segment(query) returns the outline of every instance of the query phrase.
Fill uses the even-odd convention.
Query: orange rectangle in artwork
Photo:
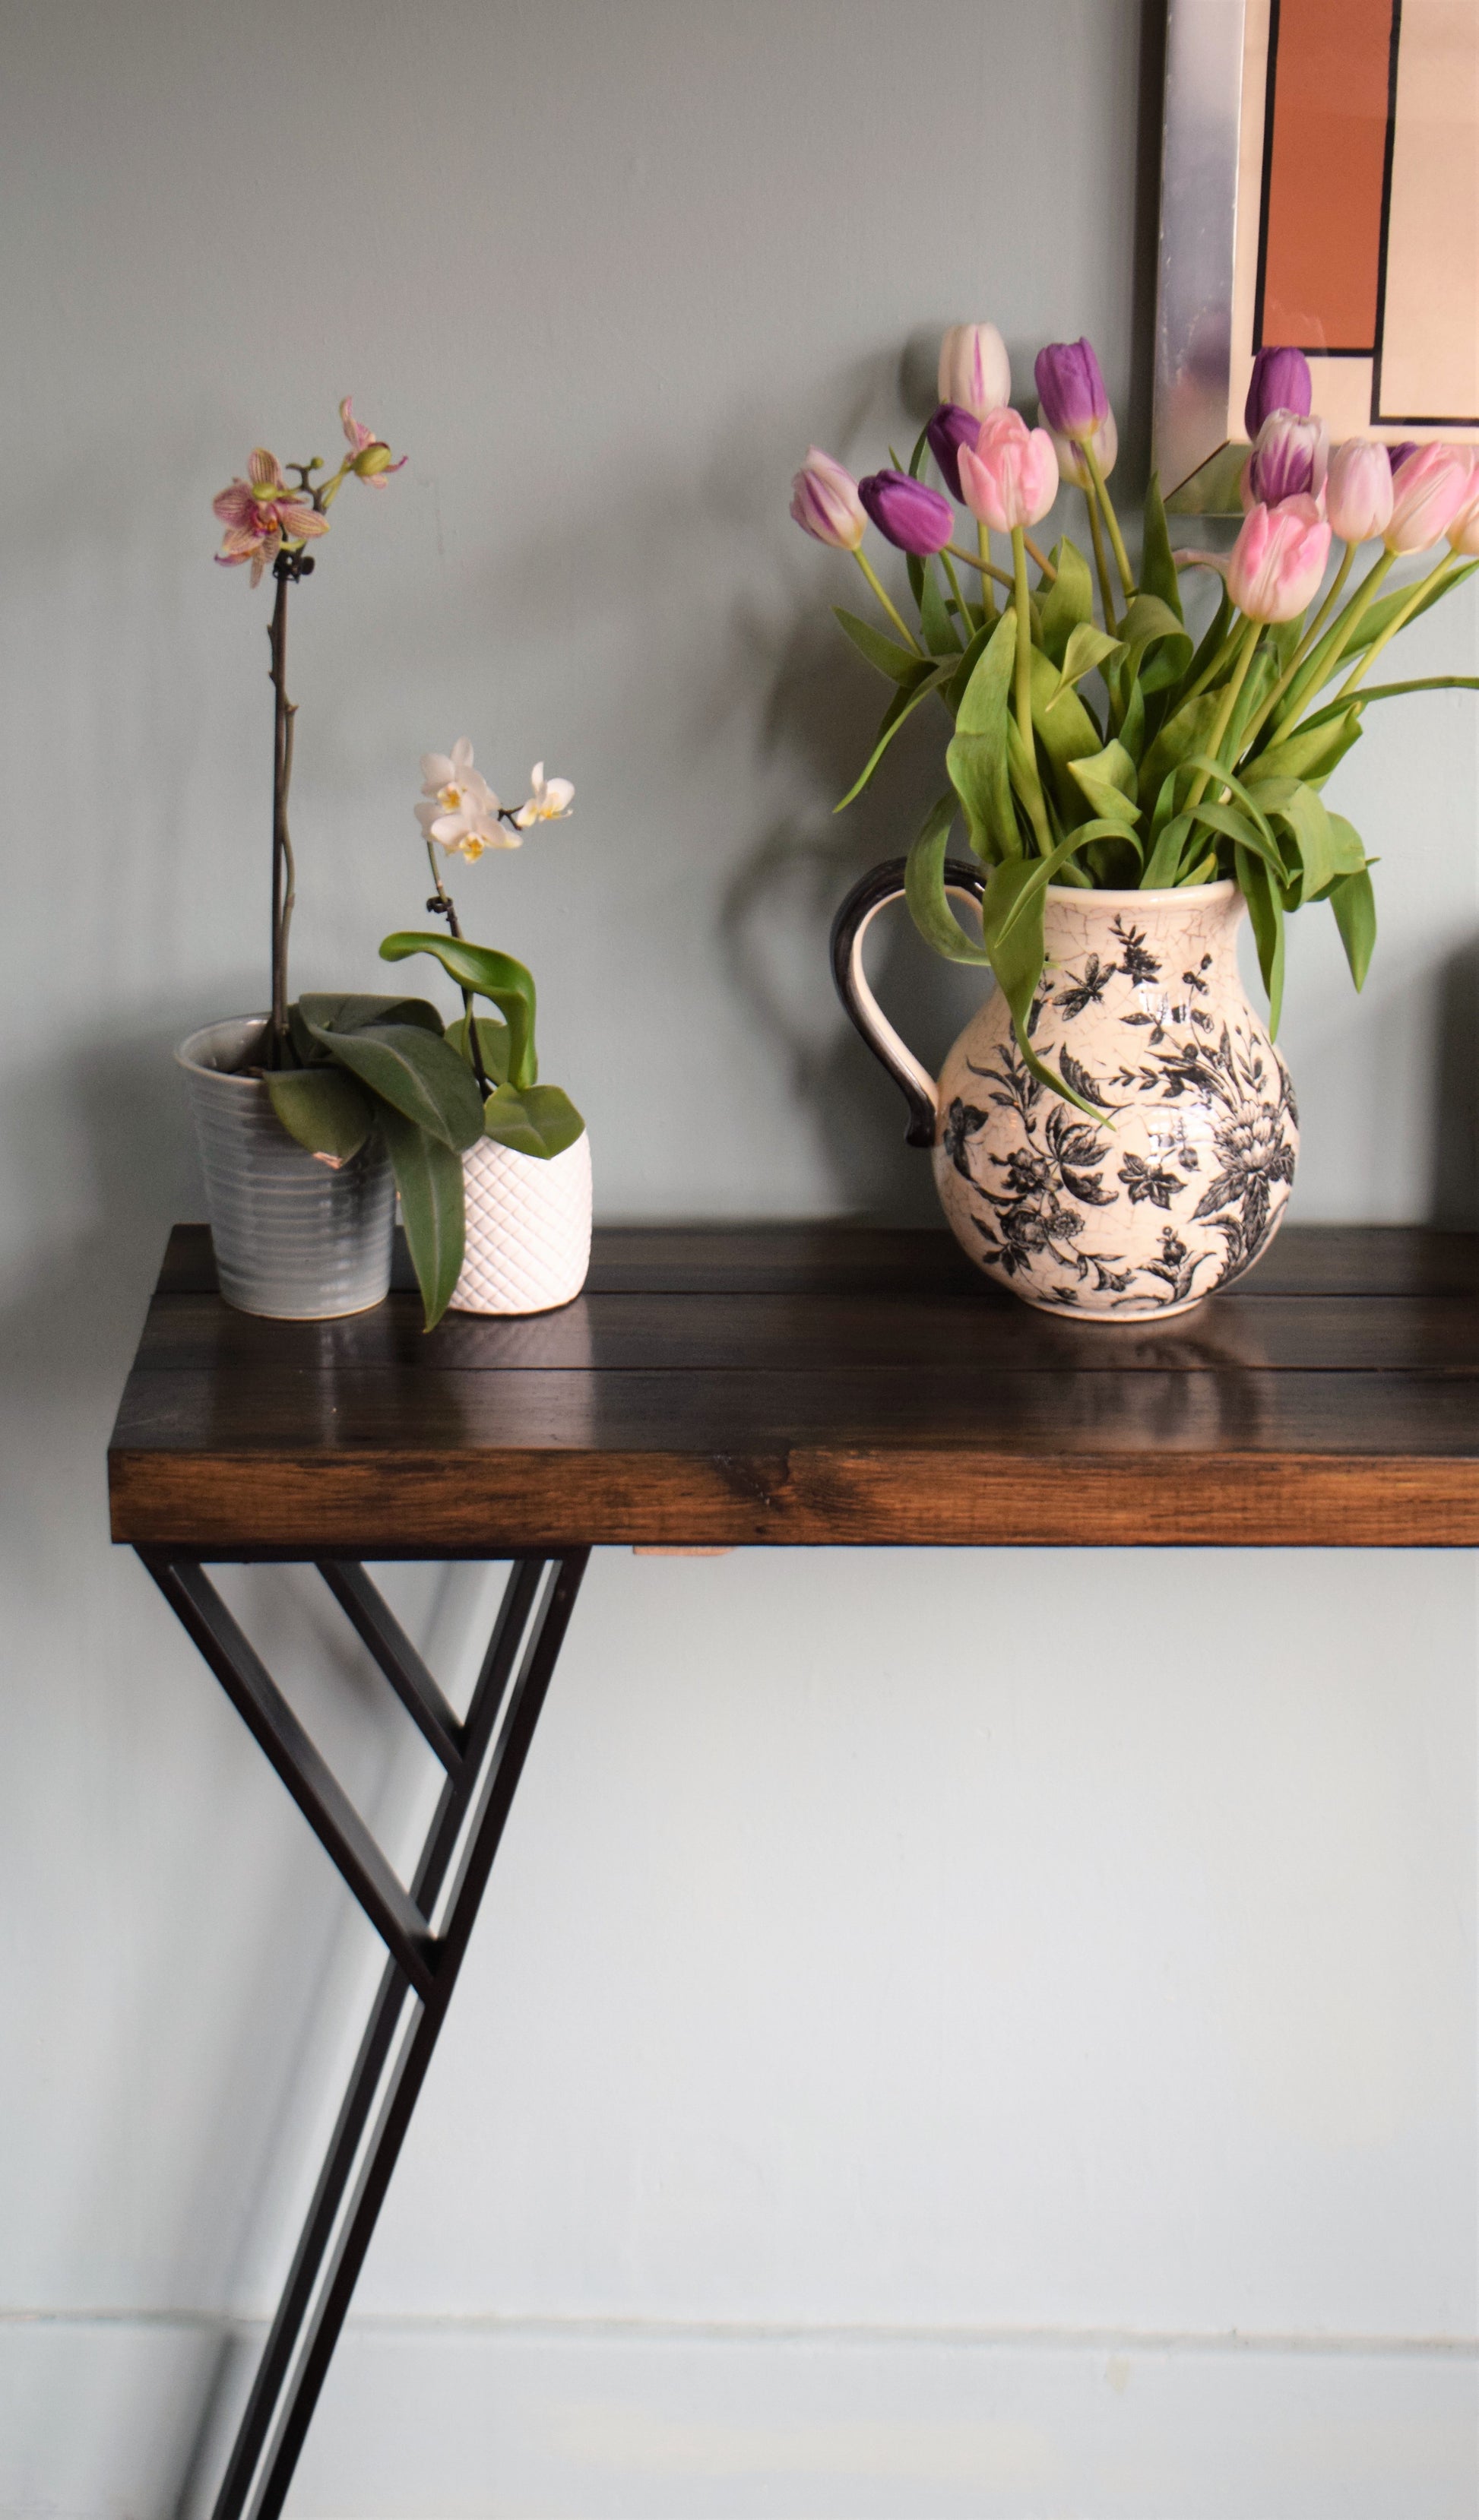
[[[1313,352],[1372,352],[1375,342],[1394,0],[1276,0],[1270,27],[1272,126],[1266,141],[1259,298],[1255,344],[1291,344]]]

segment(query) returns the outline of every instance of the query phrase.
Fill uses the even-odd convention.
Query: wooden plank
[[[718,1460],[635,1453],[489,1451],[462,1455],[453,1480],[445,1453],[379,1451],[265,1459],[259,1454],[115,1454],[112,1463],[114,1537],[144,1546],[297,1555],[342,1550],[360,1557],[495,1555],[510,1549],[636,1544],[672,1547],[800,1546],[1076,1546],[1439,1547],[1479,1545],[1479,1461],[1457,1459],[1147,1452],[1135,1462],[1087,1454],[1074,1458],[899,1448],[885,1455],[826,1447]]]
[[[895,1229],[828,1222],[750,1227],[605,1227],[596,1231],[588,1292],[779,1292],[806,1285],[968,1293],[1017,1319],[1024,1308],[981,1276],[944,1229]],[[1479,1295],[1479,1235],[1417,1227],[1291,1226],[1283,1230],[1256,1268],[1234,1289],[1238,1301],[1250,1296],[1349,1294]],[[216,1292],[216,1283],[206,1226],[176,1226],[161,1270],[157,1295]],[[394,1284],[409,1293],[415,1283],[399,1237]]]
[[[787,1372],[797,1367],[877,1375],[941,1369],[967,1376],[1046,1371],[1077,1374],[1217,1371],[1232,1367],[1479,1373],[1479,1305],[1444,1296],[1221,1297],[1169,1322],[1102,1327],[1036,1312],[1016,1303],[978,1305],[968,1288],[963,1295],[919,1297],[825,1292],[590,1294],[554,1313],[507,1321],[449,1314],[430,1337],[424,1333],[418,1298],[394,1295],[373,1312],[331,1323],[265,1323],[234,1311],[209,1294],[182,1294],[153,1308],[140,1344],[136,1371],[320,1376],[392,1368],[412,1380],[427,1372],[501,1373],[549,1370]]]

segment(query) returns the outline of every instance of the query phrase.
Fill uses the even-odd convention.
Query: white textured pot
[[[488,1315],[525,1315],[568,1304],[581,1290],[588,1271],[592,1229],[592,1175],[588,1131],[570,1146],[551,1158],[538,1158],[482,1138],[464,1153],[466,1238],[464,1265],[450,1302],[452,1310]]]
[[[264,1015],[229,1019],[195,1032],[177,1050],[198,1136],[220,1292],[231,1305],[253,1315],[285,1319],[332,1319],[369,1309],[383,1299],[389,1285],[394,1223],[394,1184],[387,1150],[378,1130],[349,1161],[333,1170],[300,1146],[279,1122],[262,1079],[236,1072],[250,1061],[267,1028]]]
[[[854,888],[834,929],[834,968],[848,1012],[911,1102],[911,1143],[931,1146],[936,1186],[950,1227],[976,1265],[1035,1307],[1124,1323],[1184,1312],[1243,1273],[1269,1245],[1286,1207],[1298,1147],[1297,1112],[1287,1069],[1241,984],[1235,943],[1245,904],[1232,881],[1163,891],[1118,892],[1049,886],[1045,911],[1046,962],[1027,1026],[1035,1053],[1092,1107],[1092,1118],[1039,1083],[1020,1058],[1006,999],[995,990],[949,1052],[936,1083],[883,1018],[862,973],[861,943],[874,915],[902,889],[902,860]],[[952,888],[981,897],[981,871],[953,861],[946,873]]]

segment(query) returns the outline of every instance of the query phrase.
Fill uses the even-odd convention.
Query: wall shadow
[[[1439,973],[1435,1090],[1437,1119],[1430,1202],[1430,1222],[1447,1228],[1479,1229],[1479,940],[1476,936],[1447,960]]]

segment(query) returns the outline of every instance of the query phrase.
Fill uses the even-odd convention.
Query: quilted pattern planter
[[[552,1159],[536,1158],[482,1138],[465,1153],[466,1247],[463,1268],[451,1299],[451,1310],[488,1315],[524,1315],[552,1309],[571,1301],[582,1289],[589,1264],[592,1217],[592,1176],[588,1132]]]

